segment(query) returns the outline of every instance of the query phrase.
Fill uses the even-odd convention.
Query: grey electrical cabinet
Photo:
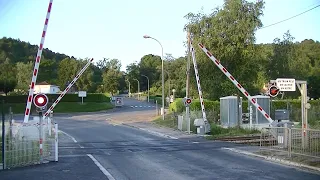
[[[238,98],[237,96],[228,96],[226,97],[221,97],[220,100],[220,121],[222,126],[225,127],[234,127],[240,124],[241,124],[241,119],[240,119],[242,115],[242,97],[239,98],[240,100],[240,102],[238,102]]]
[[[259,111],[252,103],[253,102],[248,101],[248,107],[250,111],[250,106],[252,109],[252,124],[262,124],[269,123],[269,122]],[[268,96],[256,95],[258,96],[252,96],[256,101],[263,109],[266,113],[270,114],[270,97]]]

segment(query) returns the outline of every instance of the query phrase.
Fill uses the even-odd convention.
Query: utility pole
[[[186,83],[186,98],[190,97],[189,96],[189,92],[190,86],[189,88],[190,78],[190,42],[191,44],[190,37],[190,32],[188,29],[187,37],[188,41],[186,42],[188,42],[187,59],[187,65],[186,76],[187,74]],[[188,124],[188,133],[190,133],[190,119],[189,114],[190,114],[189,110],[190,110],[188,106],[186,108],[186,117]]]

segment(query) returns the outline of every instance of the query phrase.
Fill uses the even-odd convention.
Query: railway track
[[[261,143],[262,141],[263,145],[274,145],[277,141],[276,139],[270,136],[271,137],[263,137],[263,139],[262,140],[260,135],[252,135],[250,136],[245,136],[227,137],[215,138],[214,140],[224,141],[231,142],[239,144],[257,145],[260,145],[260,141]]]

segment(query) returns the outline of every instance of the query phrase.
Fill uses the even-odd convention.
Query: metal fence
[[[260,145],[260,152],[268,155],[275,156],[283,156],[292,157],[292,155],[299,155],[306,156],[314,158],[320,158],[320,130],[310,129],[295,128],[279,127],[270,127],[266,128],[263,128],[261,132]]]
[[[5,130],[4,152],[3,169],[8,169],[12,168],[45,163],[51,161],[58,161],[58,125],[52,123],[52,117],[48,117],[48,118],[29,121],[29,123],[17,123],[10,121],[12,123],[7,123]]]

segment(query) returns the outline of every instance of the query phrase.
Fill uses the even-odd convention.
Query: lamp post
[[[138,100],[140,100],[140,83],[138,79],[132,79],[135,80],[138,82]]]
[[[129,80],[125,80],[128,82],[129,86],[128,92],[130,98],[131,96],[130,88],[131,84],[130,86],[130,81]]]
[[[145,75],[140,75],[147,78],[148,84],[148,103],[149,101],[149,78]]]
[[[163,120],[165,119],[164,112],[164,75],[163,71],[164,69],[163,54],[163,47],[161,43],[156,39],[148,35],[144,35],[143,38],[147,39],[149,38],[154,40],[158,42],[161,47],[162,53],[161,52],[162,67],[162,110],[163,110],[162,114],[162,118]]]

